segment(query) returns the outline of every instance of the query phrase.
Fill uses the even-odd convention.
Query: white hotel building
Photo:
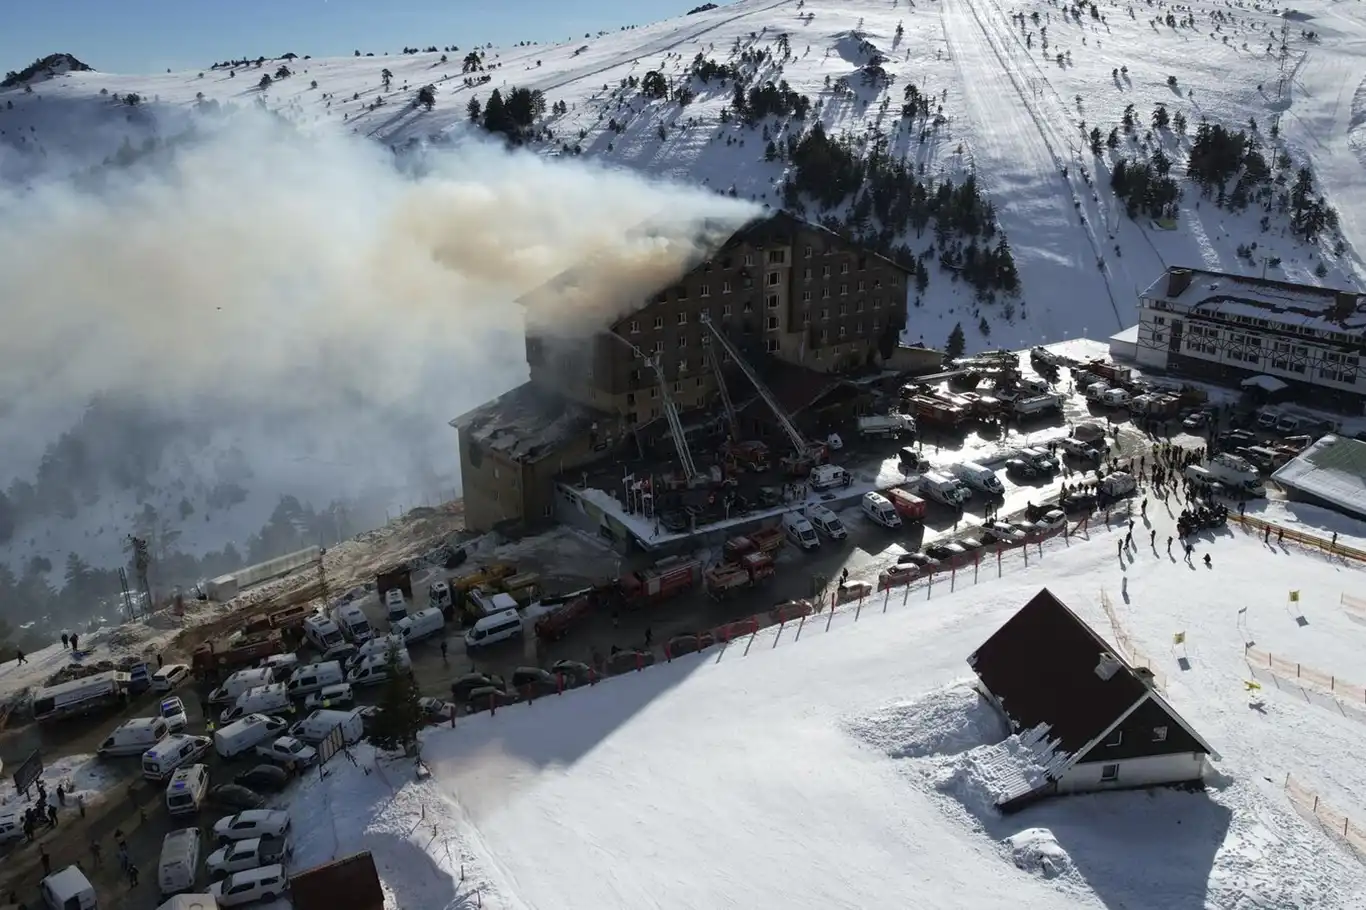
[[[1357,293],[1171,266],[1140,296],[1140,315],[1135,354],[1139,366],[1234,386],[1254,377],[1269,376],[1288,385],[1290,398],[1353,414],[1366,413],[1366,374],[1361,363],[1366,354],[1366,295]]]

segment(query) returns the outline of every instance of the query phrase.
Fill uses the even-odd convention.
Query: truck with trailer
[[[738,467],[750,472],[757,473],[765,472],[771,469],[771,457],[769,447],[764,442],[749,440],[751,441],[728,442],[722,448],[723,456]]]
[[[535,620],[534,629],[536,636],[543,641],[556,641],[562,639],[572,627],[588,617],[594,612],[602,601],[602,590],[596,587],[578,592],[577,595],[555,606]]]
[[[894,487],[886,490],[885,495],[889,499],[904,523],[919,522],[924,520],[927,508],[925,500],[905,489],[898,487]]]
[[[681,595],[695,587],[699,580],[701,565],[696,559],[680,556],[662,560],[649,568],[622,575],[617,583],[617,590],[624,605],[631,608],[637,608],[665,601]]]
[[[925,395],[915,395],[907,399],[903,399],[902,405],[912,413],[918,421],[935,425],[942,428],[956,429],[962,427],[969,419],[968,411],[963,407]]]
[[[200,644],[192,653],[192,668],[199,675],[229,673],[241,668],[254,666],[266,657],[281,653],[285,650],[282,634],[275,630],[236,636],[221,647],[210,641]]]
[[[1128,387],[1134,383],[1135,378],[1133,369],[1129,367],[1115,364],[1104,360],[1096,359],[1082,365],[1081,370],[1099,377],[1113,386]]]
[[[783,529],[777,525],[728,539],[723,546],[725,558],[733,560],[745,554],[756,551],[773,554],[784,548],[786,541]]]
[[[722,600],[761,584],[775,575],[775,565],[771,556],[761,552],[753,552],[740,557],[737,561],[724,562],[705,570],[703,577],[704,585],[708,595],[717,600]]]
[[[1218,453],[1210,459],[1205,467],[1210,475],[1235,493],[1252,497],[1264,497],[1266,492],[1260,473],[1248,460],[1232,453]]]
[[[1017,417],[1034,417],[1061,411],[1062,401],[1058,395],[1049,393],[1018,398],[1014,403],[1013,410]]]
[[[857,418],[857,428],[859,435],[867,437],[899,437],[903,435],[913,435],[916,431],[916,424],[914,418],[908,414],[892,413],[890,414],[865,416]]]
[[[106,671],[35,690],[32,699],[32,713],[36,721],[45,722],[101,711],[124,703],[127,699],[131,680],[129,674],[119,671]]]

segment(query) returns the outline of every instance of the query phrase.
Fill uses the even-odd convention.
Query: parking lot
[[[925,520],[889,530],[867,519],[856,505],[838,511],[849,537],[838,542],[827,539],[813,552],[787,546],[778,554],[776,575],[761,587],[724,601],[716,601],[697,588],[678,598],[637,610],[589,614],[558,641],[543,644],[532,635],[467,654],[459,629],[448,624],[444,634],[411,647],[414,675],[423,695],[448,698],[451,680],[471,670],[508,676],[519,666],[548,666],[558,658],[590,662],[616,648],[642,647],[649,635],[656,649],[676,635],[694,633],[764,612],[780,602],[816,596],[847,570],[851,579],[876,584],[877,577],[903,555],[945,538],[970,534],[982,524],[988,502],[1002,518],[1057,499],[1061,484],[1079,479],[1074,473],[1025,482],[999,471],[1005,494],[990,501],[975,495],[961,512],[931,503]],[[67,809],[57,830],[41,832],[38,839],[58,869],[79,858],[97,887],[103,909],[156,906],[155,869],[163,835],[183,825],[170,819],[164,807],[164,787],[142,782],[137,758],[111,760],[116,782],[99,804],[92,804],[84,821]],[[575,532],[562,531],[551,537],[526,539],[509,553],[520,571],[538,571],[546,593],[563,593],[612,577],[635,565],[600,543]],[[15,764],[36,747],[48,756],[90,753],[122,719],[156,713],[156,698],[146,694],[116,714],[44,728],[29,723],[0,735],[0,756]],[[1025,427],[1013,427],[989,441],[1021,445],[1029,433],[1066,434],[1069,423],[1119,421],[1122,413],[1101,410],[1069,395],[1060,418]],[[0,877],[0,894],[14,893],[35,907],[38,845],[20,844],[4,861]],[[1147,454],[1155,437],[1128,422],[1116,422],[1112,455],[1120,460]],[[1229,413],[1218,412],[1209,427],[1188,435],[1177,425],[1159,429],[1165,439],[1194,448],[1228,426]],[[114,831],[126,836],[130,857],[142,872],[141,885],[131,890],[114,862]],[[859,471],[879,470],[880,456],[895,453],[896,442],[860,443],[850,446],[849,458],[863,458]],[[414,573],[412,611],[426,607],[429,581],[471,570],[473,565],[463,569]],[[959,439],[926,432],[919,444],[937,462],[951,460]],[[389,630],[378,598],[371,593],[356,601],[379,632]],[[253,762],[229,763],[209,758],[213,785],[226,782]],[[205,731],[200,695],[189,689],[180,692],[189,710],[191,732]],[[197,819],[203,829],[227,812],[205,811]],[[89,841],[93,837],[102,845],[103,863],[96,868]],[[359,703],[374,703],[378,689],[359,690]],[[1073,472],[1092,466],[1063,458]]]

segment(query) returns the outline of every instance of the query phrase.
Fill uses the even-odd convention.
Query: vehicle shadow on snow
[[[721,644],[700,652],[682,655],[669,662],[661,661],[652,666],[603,679],[598,683],[539,697],[534,702],[506,705],[492,714],[484,713],[459,718],[454,729],[433,728],[423,741],[423,758],[430,764],[453,762],[490,750],[537,768],[572,765],[664,693],[678,685],[706,663],[718,660],[724,654]],[[727,648],[744,648],[748,637],[732,642]]]
[[[1075,872],[1108,908],[1134,907],[1136,896],[1141,895],[1140,904],[1172,910],[1202,910],[1206,907],[1212,868],[1232,824],[1232,811],[1209,798],[1204,791],[1156,788],[1065,797],[1032,806],[1016,815],[982,820],[991,835],[1013,852],[1017,866],[1048,876],[1052,874],[1033,867],[1030,848],[1017,846],[1035,841],[1039,828],[1051,833],[1058,847],[1065,851]]]

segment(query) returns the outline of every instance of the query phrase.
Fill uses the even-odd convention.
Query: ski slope
[[[1362,571],[1230,529],[1200,540],[1194,566],[1164,552],[1174,521],[1156,501],[1148,508],[1158,547],[1148,547],[1149,519],[1139,518],[1135,546],[1117,559],[1120,530],[1050,542],[1026,569],[1017,550],[1002,568],[960,573],[952,593],[944,581],[838,612],[827,630],[825,616],[610,681],[429,731],[422,750],[432,776],[414,781],[411,766],[360,752],[355,767],[337,759],[324,783],[310,784],[291,801],[301,863],[370,848],[397,906],[483,905],[493,908],[895,907],[928,908],[1359,908],[1366,899],[1366,868],[1287,795],[1286,778],[1351,819],[1366,817],[1366,783],[1358,769],[1366,738],[1366,714],[1326,693],[1248,666],[1245,643],[1326,674],[1358,674],[1366,627],[1341,607],[1341,594],[1363,589]],[[967,686],[966,657],[1043,585],[1054,591],[1108,639],[1151,663],[1170,701],[1222,755],[1204,793],[1118,792],[1054,800],[1002,819],[986,802],[1005,729]]]
[[[444,141],[470,131],[465,105],[498,89],[527,86],[568,107],[543,119],[555,138],[536,147],[547,156],[581,153],[668,179],[697,183],[777,206],[785,162],[764,160],[761,130],[722,119],[731,87],[692,81],[698,97],[689,105],[650,100],[622,84],[655,69],[681,85],[695,56],[735,63],[743,51],[772,50],[786,34],[793,57],[762,63],[759,78],[783,81],[822,104],[818,116],[832,135],[885,136],[889,148],[946,179],[974,172],[986,186],[1017,257],[1024,290],[1008,314],[1002,302],[980,304],[944,272],[937,271],[906,332],[935,345],[961,320],[970,348],[1018,347],[1080,335],[1104,337],[1135,321],[1136,295],[1167,263],[1257,273],[1271,255],[1283,260],[1270,274],[1295,281],[1352,283],[1361,275],[1362,141],[1366,96],[1360,76],[1366,27],[1348,0],[1312,0],[1284,19],[1279,8],[1242,3],[1130,4],[1099,2],[1091,8],[981,0],[840,3],[746,0],[690,16],[553,44],[484,49],[486,84],[469,85],[460,65],[469,47],[447,53],[399,55],[362,47],[370,56],[286,61],[295,73],[262,91],[256,82],[282,62],[269,59],[259,68],[137,75],[75,72],[0,93],[0,130],[25,161],[104,158],[127,137],[184,130],[198,96],[225,104],[260,101],[301,124],[327,126],[397,147],[412,141]],[[1156,104],[1188,117],[1189,135],[1153,134],[1181,171],[1191,135],[1202,118],[1237,129],[1257,118],[1263,143],[1311,166],[1342,217],[1343,252],[1304,246],[1285,234],[1279,220],[1263,233],[1258,210],[1233,216],[1187,189],[1176,231],[1127,220],[1108,188],[1109,166],[1118,153],[1133,154]],[[897,114],[907,84],[942,98],[945,121],[921,141]],[[1140,135],[1096,157],[1087,148],[1081,124],[1108,132],[1133,103]],[[862,84],[855,46],[873,48],[894,80],[886,89]],[[429,112],[411,104],[419,87],[434,85],[438,104]],[[771,120],[765,130],[776,140],[808,125]],[[145,99],[135,117],[115,99],[131,91]],[[1259,259],[1237,259],[1235,247],[1257,241]],[[1171,28],[1161,21],[1169,12],[1194,24]],[[830,87],[853,75],[848,96]],[[928,237],[908,239],[917,250],[931,245]],[[1329,271],[1323,280],[1313,274],[1321,260]],[[1266,133],[1274,120],[1281,130],[1276,140]],[[23,173],[11,154],[7,171]]]

